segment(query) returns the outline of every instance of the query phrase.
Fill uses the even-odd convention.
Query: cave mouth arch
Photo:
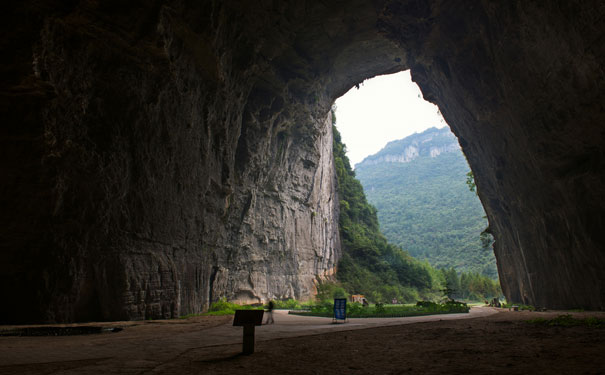
[[[339,140],[345,145],[348,163],[354,170],[355,178],[362,184],[367,201],[375,207],[380,229],[391,244],[398,246],[420,261],[427,261],[436,269],[455,268],[457,272],[476,273],[497,281],[498,276],[489,233],[484,233],[488,226],[484,210],[476,194],[470,191],[467,183],[469,168],[456,137],[452,134],[436,106],[423,100],[419,87],[411,81],[410,71],[371,78],[352,88],[336,101],[333,110]],[[342,250],[349,257],[355,257],[355,250],[362,240],[352,240],[351,223],[361,220],[357,215],[361,208],[351,211],[352,201],[357,202],[357,195],[339,187],[339,199],[345,201],[345,206],[341,208],[341,238],[345,238]],[[358,293],[369,295],[359,283],[351,283],[350,266],[338,278]],[[335,156],[339,180],[348,178],[342,172],[344,165],[341,147],[335,147]],[[390,251],[377,244],[373,246],[366,247],[376,247],[386,254]],[[358,262],[363,263],[363,256]]]
[[[330,202],[328,145],[324,123],[334,100],[356,84],[374,76],[410,69],[426,100],[435,103],[458,138],[471,167],[496,241],[495,248],[502,288],[508,300],[549,308],[605,309],[605,231],[605,178],[603,90],[605,55],[596,41],[602,38],[604,9],[581,1],[566,4],[478,3],[462,7],[450,2],[403,0],[330,2],[290,1],[256,4],[235,0],[227,2],[114,3],[74,2],[57,7],[26,2],[12,4],[14,16],[3,25],[12,58],[3,69],[7,127],[2,128],[2,168],[7,190],[2,196],[2,265],[0,292],[11,304],[2,304],[1,321],[74,321],[93,314],[103,319],[135,319],[173,317],[206,309],[212,280],[213,298],[236,291],[269,294],[309,295],[317,278],[333,275],[338,245],[333,208],[316,202]]]
[[[603,97],[591,80],[602,75],[594,62],[602,60],[591,53],[584,55],[585,61],[568,69],[578,52],[570,52],[570,35],[587,46],[586,35],[574,31],[574,21],[561,21],[572,13],[595,22],[589,6],[578,5],[564,10],[546,5],[541,7],[493,5],[489,6],[475,5],[463,9],[439,2],[389,1],[364,8],[368,3],[359,2],[355,12],[336,7],[325,10],[325,34],[304,27],[290,56],[301,56],[306,64],[297,67],[296,77],[314,77],[310,86],[292,82],[304,106],[299,112],[310,112],[318,122],[329,109],[334,100],[356,84],[374,76],[410,69],[414,81],[419,85],[426,100],[436,104],[457,137],[473,171],[496,242],[495,251],[503,290],[507,300],[552,308],[580,306],[602,310],[605,293],[605,283],[600,271],[604,258],[598,249],[605,239],[594,225],[604,223],[602,203],[595,210],[589,201],[601,202],[602,188],[591,188],[591,180],[603,174],[599,169],[603,164],[597,140],[604,139],[597,125],[604,117],[596,108]],[[586,127],[566,140],[576,120]],[[562,82],[552,77],[553,67],[564,74]],[[584,103],[583,108],[593,108],[579,114],[573,103]],[[526,63],[512,63],[524,55]],[[290,88],[286,81],[282,87]]]

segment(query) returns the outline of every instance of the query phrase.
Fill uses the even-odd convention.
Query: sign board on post
[[[340,299],[334,299],[334,307],[333,322],[335,322],[338,320],[342,320],[346,321],[346,299],[342,298],[343,299],[339,298]]]
[[[243,354],[252,354],[254,351],[254,336],[255,326],[259,326],[262,325],[262,321],[264,310],[236,310],[233,323],[233,326],[244,326],[243,337]]]

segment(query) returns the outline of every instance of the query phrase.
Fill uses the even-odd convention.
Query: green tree
[[[489,300],[494,297],[501,297],[502,292],[498,282],[478,273],[468,272],[462,272],[460,276],[460,291],[459,296],[463,299],[479,301],[485,300]]]
[[[368,203],[361,183],[357,180],[346,153],[346,149],[333,119],[333,153],[338,185],[338,191],[340,203],[340,213],[339,226],[343,253],[338,267],[337,278],[349,294],[365,294],[372,302],[389,302],[393,297],[401,301],[413,302],[422,297],[436,293],[436,283],[432,276],[434,272],[428,264],[419,262],[398,246],[389,243],[380,231],[376,208]]]
[[[467,178],[466,183],[468,186],[470,191],[476,193],[476,185],[474,179],[474,175],[472,171],[470,171],[466,174]]]

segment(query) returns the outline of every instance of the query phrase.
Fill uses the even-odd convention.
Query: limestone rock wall
[[[462,4],[445,1],[422,2],[393,0],[386,6],[382,25],[383,29],[409,51],[412,78],[420,85],[425,98],[436,103],[459,140],[474,173],[480,197],[488,215],[491,229],[496,239],[495,250],[502,287],[508,300],[552,308],[605,308],[605,203],[605,145],[604,76],[605,51],[603,19],[605,7],[598,1],[577,1],[533,3],[480,1]]]
[[[434,128],[427,130],[423,133],[413,136],[413,139],[397,140],[389,142],[382,151],[375,155],[371,155],[358,164],[368,165],[373,165],[386,162],[389,163],[405,163],[410,162],[421,156],[435,157],[441,154],[460,150],[460,146],[456,137],[451,132],[447,126],[440,129]],[[436,137],[439,146],[432,146],[428,147],[426,143],[435,140]]]
[[[265,168],[252,170],[257,176],[240,176],[236,178],[237,190],[229,204],[243,209],[231,210],[228,220],[231,231],[223,249],[214,253],[214,270],[210,280],[212,296],[224,296],[230,300],[247,303],[257,303],[272,298],[309,298],[315,294],[318,280],[329,279],[333,276],[340,253],[340,244],[338,228],[338,200],[335,177],[333,170],[331,117],[325,121],[315,124],[316,128],[312,134],[278,137],[274,145],[251,143],[248,137],[248,147],[254,150],[272,148]]]
[[[244,302],[256,302],[272,298],[311,298],[317,279],[332,277],[340,249],[337,232],[338,212],[331,152],[331,122],[327,116],[330,103],[310,104],[297,79],[289,90],[284,84],[293,78],[274,77],[283,90],[279,93],[259,76],[270,67],[264,49],[261,54],[244,18],[248,9],[210,1],[193,6],[184,2],[160,4],[108,2],[22,3],[13,6],[6,39],[14,58],[3,66],[3,112],[8,120],[2,131],[2,222],[0,288],[3,299],[0,321],[11,322],[168,318],[203,311],[211,301],[226,297]]]

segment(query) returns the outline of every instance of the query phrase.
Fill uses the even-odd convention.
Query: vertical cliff
[[[256,302],[272,298],[309,298],[313,293],[316,280],[333,274],[339,251],[337,208],[331,151],[331,123],[317,101],[311,103],[298,78],[275,76],[272,84],[258,78],[269,68],[267,49],[281,48],[272,43],[260,51],[250,28],[264,26],[247,24],[246,8],[204,2],[193,8],[182,4],[93,2],[52,3],[20,3],[13,8],[14,19],[7,22],[7,42],[15,51],[10,62],[4,65],[3,108],[9,123],[2,129],[3,173],[2,220],[2,321],[72,321],[77,320],[166,318],[203,311],[212,300],[225,297],[243,302]],[[284,35],[283,49],[291,44]],[[274,86],[284,85],[279,93]]]
[[[562,3],[493,2],[485,1],[462,4],[445,1],[424,2],[392,1],[387,5],[382,27],[405,48],[410,51],[412,79],[419,84],[426,99],[435,102],[456,135],[474,173],[479,193],[496,240],[495,249],[503,292],[509,300],[553,308],[579,307],[605,309],[605,235],[602,229],[605,222],[605,156],[603,152],[605,112],[602,105],[605,101],[604,82],[605,45],[602,41],[605,34],[602,20],[605,8],[599,1],[569,1]]]
[[[262,158],[262,164],[256,168],[239,171],[234,181],[235,191],[225,204],[227,231],[226,239],[212,251],[212,274],[210,278],[210,300],[223,296],[231,300],[248,303],[265,301],[270,298],[309,298],[315,294],[315,286],[318,280],[329,278],[334,274],[340,251],[338,228],[338,197],[336,189],[336,179],[333,170],[331,118],[313,123],[304,134],[279,134],[273,139],[264,137],[254,138],[248,133],[246,139],[246,155],[259,158],[259,151],[269,152],[270,158]]]

